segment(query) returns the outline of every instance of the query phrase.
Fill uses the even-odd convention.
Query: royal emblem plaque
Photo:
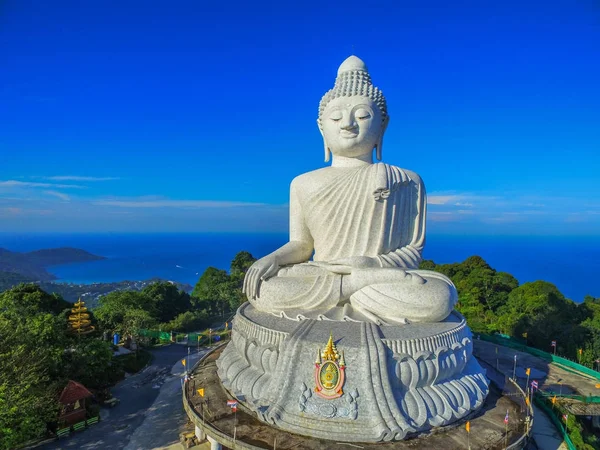
[[[322,353],[318,348],[317,358],[315,362],[315,384],[316,382],[315,392],[321,397],[327,399],[334,399],[342,396],[343,392],[342,388],[345,380],[345,367],[344,354],[339,353],[333,341],[333,337],[331,334],[329,340]]]

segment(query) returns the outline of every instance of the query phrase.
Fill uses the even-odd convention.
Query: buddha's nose
[[[357,124],[356,123],[352,117],[350,117],[343,120],[340,126],[342,130],[351,130],[355,128],[356,128]]]

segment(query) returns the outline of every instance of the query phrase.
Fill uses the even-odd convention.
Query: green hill
[[[65,247],[66,248],[46,249],[23,253],[10,251],[6,249],[0,248],[0,283],[6,282],[19,276],[23,278],[23,282],[32,281],[49,281],[57,278],[46,270],[46,268],[55,265],[91,261],[105,259],[104,257],[95,255],[80,249]]]

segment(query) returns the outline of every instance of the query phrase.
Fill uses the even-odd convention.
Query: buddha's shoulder
[[[324,178],[330,171],[330,167],[325,167],[319,169],[304,173],[297,176],[292,180],[291,185],[292,188],[297,188],[301,189],[308,186],[313,186]]]
[[[385,163],[376,163],[385,166],[388,171],[395,173],[398,177],[402,179],[406,177],[413,182],[418,185],[422,184],[422,180],[420,176],[415,172],[411,170],[399,167]]]

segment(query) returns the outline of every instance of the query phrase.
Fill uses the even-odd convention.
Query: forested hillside
[[[580,359],[582,363],[591,367],[600,354],[600,298],[586,297],[583,303],[577,304],[567,298],[552,284],[542,280],[520,284],[511,274],[497,271],[491,267],[479,256],[473,256],[460,263],[437,265],[431,260],[421,262],[421,269],[436,270],[450,277],[457,287],[459,298],[457,308],[466,318],[469,325],[474,333],[499,333],[522,339],[528,345],[551,352],[550,341],[557,340],[557,353],[572,359]],[[578,349],[582,349],[582,355],[578,354]]]

